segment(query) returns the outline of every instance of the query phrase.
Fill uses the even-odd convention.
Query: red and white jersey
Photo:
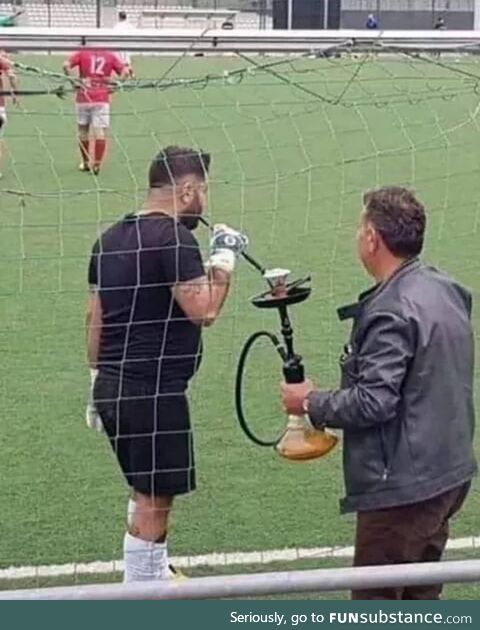
[[[71,69],[78,68],[78,73],[86,88],[81,88],[76,91],[76,103],[109,103],[111,91],[109,84],[109,80],[113,74],[121,75],[124,68],[125,64],[116,54],[110,51],[106,51],[90,49],[83,49],[77,51],[70,56],[68,60],[68,64]]]
[[[8,74],[11,70],[11,63],[9,59],[4,54],[0,54],[0,92],[5,91],[6,88],[4,80],[4,76]],[[0,94],[0,107],[5,108],[5,96]]]

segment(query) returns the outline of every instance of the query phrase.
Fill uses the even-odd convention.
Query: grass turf
[[[2,480],[0,566],[57,563],[120,557],[126,490],[105,440],[87,430],[83,419],[88,377],[84,357],[83,315],[89,250],[97,231],[141,202],[148,164],[159,147],[174,143],[200,146],[212,153],[210,217],[244,228],[250,237],[252,253],[270,266],[287,266],[299,274],[312,273],[314,291],[309,301],[293,310],[297,348],[303,354],[309,374],[323,387],[337,384],[337,358],[349,328],[336,322],[335,307],[350,300],[369,283],[356,261],[353,238],[363,189],[394,182],[414,186],[429,209],[426,259],[454,274],[480,296],[480,267],[478,263],[480,166],[477,78],[480,67],[475,59],[441,61],[382,58],[296,61],[275,67],[284,80],[263,71],[232,73],[249,65],[244,59],[185,58],[168,77],[201,78],[164,89],[135,90],[116,95],[108,161],[99,179],[77,172],[72,103],[49,96],[24,97],[20,110],[10,109],[6,138],[10,154],[0,186],[1,326],[0,400],[2,406],[0,476]],[[220,322],[205,334],[205,359],[191,392],[196,439],[199,490],[176,504],[170,539],[174,554],[193,554],[216,551],[352,544],[353,517],[339,517],[337,499],[342,493],[340,449],[322,461],[293,465],[249,443],[238,429],[233,412],[233,373],[243,338],[257,328],[279,329],[275,315],[256,311],[248,298],[264,289],[260,278],[246,265],[240,265],[233,293]],[[276,392],[280,365],[274,353],[265,345],[255,351],[247,376],[246,408],[255,429],[266,437],[277,433],[284,422]],[[452,529],[455,536],[478,534],[480,493],[476,484],[466,507]],[[142,57],[135,62],[138,77],[160,78],[173,62],[169,59]],[[46,69],[59,69],[59,57],[18,58]],[[23,86],[43,86],[52,80],[21,76]]]

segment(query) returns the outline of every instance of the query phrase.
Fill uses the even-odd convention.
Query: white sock
[[[127,532],[124,538],[124,582],[144,581],[165,579],[169,577],[167,542],[157,543],[142,540],[133,536]]]
[[[128,500],[127,513],[127,523],[129,528],[131,528],[133,524],[134,515],[136,510],[136,503],[134,500],[130,499]]]

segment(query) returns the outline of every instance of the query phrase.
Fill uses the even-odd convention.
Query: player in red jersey
[[[5,88],[4,77],[6,77],[8,81],[10,89],[13,104],[17,104],[17,98],[15,94],[17,87],[16,77],[10,60],[4,51],[0,51],[0,165],[1,163],[3,148],[3,142],[2,138],[4,129],[7,121],[6,111]],[[0,172],[0,178],[2,177],[1,170]]]
[[[77,120],[79,145],[81,157],[80,170],[88,172],[92,169],[93,174],[98,175],[106,151],[106,131],[110,124],[110,100],[111,88],[108,80],[115,74],[122,79],[128,77],[128,69],[124,62],[113,52],[102,50],[84,48],[75,52],[64,62],[63,67],[65,74],[70,75],[71,70],[76,68],[83,85],[76,90],[76,116]],[[90,131],[92,131],[94,142],[93,159],[90,159]]]

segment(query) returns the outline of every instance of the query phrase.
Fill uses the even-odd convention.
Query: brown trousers
[[[449,535],[449,519],[461,508],[470,487],[469,482],[433,498],[419,503],[379,510],[357,513],[357,519],[354,566],[380,565],[440,561]],[[352,591],[352,600],[432,600],[440,598],[443,584],[421,586],[395,587]]]

